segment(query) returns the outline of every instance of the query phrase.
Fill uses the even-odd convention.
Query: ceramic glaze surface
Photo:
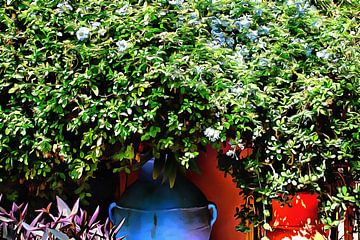
[[[124,217],[126,219],[123,226],[117,235],[117,237],[126,236],[126,240],[138,240],[142,239],[147,240],[153,239],[162,240],[178,240],[182,239],[197,240],[208,240],[210,237],[211,227],[212,225],[210,221],[211,218],[209,209],[206,205],[205,207],[191,208],[151,211],[147,211],[122,208],[117,206],[113,206],[113,217],[112,221],[116,223],[120,222]]]
[[[152,173],[153,161],[150,161],[144,165],[139,180],[126,190],[121,199],[116,203],[112,203],[109,208],[109,215],[112,222],[117,226],[125,217],[125,221],[121,229],[117,234],[117,237],[126,236],[126,240],[181,240],[185,239],[194,240],[208,240],[210,237],[211,229],[216,219],[217,215],[216,206],[208,202],[203,194],[190,182],[180,176],[176,180],[175,184],[173,188],[169,188],[168,182],[163,184],[159,181],[154,181],[151,176]]]

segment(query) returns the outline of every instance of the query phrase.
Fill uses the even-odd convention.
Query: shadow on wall
[[[202,174],[190,173],[186,175],[205,195],[208,200],[213,202],[217,205],[218,211],[218,217],[214,225],[211,235],[211,240],[238,240],[247,239],[247,235],[236,231],[235,228],[238,222],[234,217],[236,207],[239,207],[242,203],[242,199],[239,193],[240,190],[236,188],[236,184],[232,180],[230,176],[224,178],[224,173],[217,168],[218,161],[217,158],[217,152],[208,145],[206,152],[201,154],[197,162],[200,170]]]

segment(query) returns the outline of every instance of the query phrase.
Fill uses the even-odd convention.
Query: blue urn
[[[126,190],[120,200],[116,203],[110,204],[109,211],[109,215],[110,219],[114,225],[118,225],[124,218],[125,220],[120,230],[116,236],[119,237],[125,236],[125,240],[209,240],[212,227],[217,217],[217,210],[215,205],[209,202],[201,191],[193,184],[185,178],[181,176],[177,177],[174,187],[170,188],[168,183],[163,183],[159,180],[152,180],[152,173],[154,160],[149,160],[142,168],[141,174],[138,180]]]

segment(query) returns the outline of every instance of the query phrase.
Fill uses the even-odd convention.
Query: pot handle
[[[110,221],[114,224],[115,224],[115,221],[113,217],[113,212],[112,210],[117,207],[116,203],[114,202],[110,204],[108,211]]]
[[[211,203],[209,204],[208,205],[208,209],[211,210],[212,210],[212,214],[210,222],[210,223],[211,228],[214,224],[216,220],[218,215],[217,210],[217,208],[215,204]]]

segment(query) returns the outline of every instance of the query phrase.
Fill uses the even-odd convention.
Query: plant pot
[[[291,207],[287,204],[282,206],[280,202],[275,200],[272,201],[272,212],[273,220],[271,221],[271,225],[274,231],[268,233],[267,236],[270,240],[295,239],[297,240],[306,239],[326,239],[321,225],[318,220],[318,204],[317,195],[309,193],[299,193],[294,196],[290,203]]]
[[[202,192],[194,186],[191,182],[180,176],[177,177],[174,187],[170,188],[167,182],[163,184],[160,180],[152,180],[153,160],[146,163],[143,167],[139,179],[125,191],[123,195],[117,203],[112,203],[109,208],[109,213],[110,219],[115,225],[119,224],[125,217],[124,223],[121,229],[117,234],[117,237],[126,236],[126,240],[145,240],[149,239],[166,240],[188,239],[197,240],[209,240],[212,227],[217,217],[216,205],[208,202]]]

